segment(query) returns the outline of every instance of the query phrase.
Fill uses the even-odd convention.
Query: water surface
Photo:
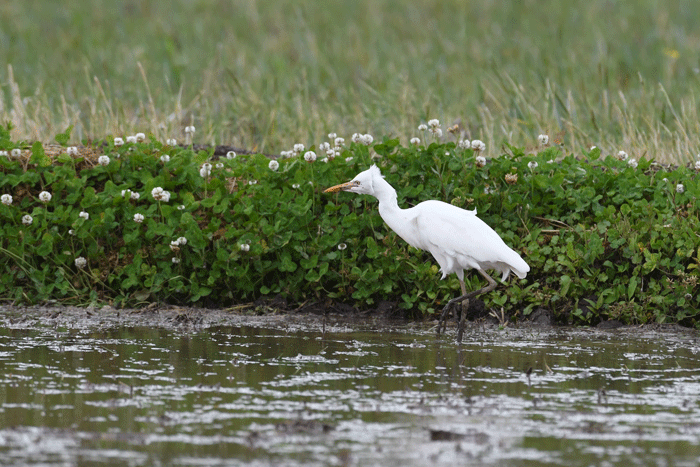
[[[430,325],[362,323],[312,317],[290,317],[211,319],[203,311],[196,320],[189,315],[125,314],[55,316],[4,310],[0,314],[0,465],[182,465],[369,465],[396,466],[453,465],[572,466],[603,465],[697,465],[700,454],[700,366],[697,359],[700,347],[695,333],[624,330],[505,329],[472,327],[460,346],[453,341],[454,331],[438,341]]]

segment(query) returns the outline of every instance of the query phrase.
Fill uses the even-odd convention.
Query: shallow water
[[[278,317],[213,321],[179,326],[158,316],[131,321],[116,317],[98,320],[24,318],[0,309],[0,465],[262,465],[360,465],[405,466],[444,465],[580,466],[597,465],[697,465],[700,454],[700,388],[699,341],[694,333],[471,328],[460,346],[453,341],[453,331],[439,341],[429,325],[352,324],[312,317],[297,321]]]

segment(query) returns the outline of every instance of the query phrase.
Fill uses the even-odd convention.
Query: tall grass
[[[434,117],[450,124],[460,121],[466,136],[487,141],[487,156],[498,156],[503,141],[516,145],[533,144],[537,134],[564,132],[563,145],[573,152],[596,145],[608,153],[623,149],[636,158],[645,155],[664,162],[687,162],[700,152],[700,116],[698,110],[700,40],[693,23],[700,15],[700,2],[647,0],[629,2],[602,0],[575,3],[546,0],[464,2],[456,0],[404,2],[373,0],[306,2],[195,0],[172,2],[91,1],[33,2],[6,0],[0,6],[0,74],[0,119],[14,122],[14,138],[47,141],[71,124],[77,140],[150,131],[159,138],[183,138],[184,125],[197,126],[196,142],[229,144],[276,153],[300,141],[310,146],[331,131],[348,134],[357,131],[407,139],[417,135],[416,124]]]

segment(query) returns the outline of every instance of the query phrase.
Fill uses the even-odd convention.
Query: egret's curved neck
[[[374,179],[373,181],[374,196],[379,200],[379,204],[380,215],[383,210],[390,210],[399,209],[397,199],[397,194],[394,188],[382,178]]]
[[[378,209],[381,217],[388,226],[409,244],[415,247],[420,247],[418,240],[415,238],[415,234],[412,230],[411,215],[411,209],[401,209],[398,204],[397,199],[397,193],[389,183],[382,179],[380,183],[375,182],[374,193],[379,202]]]

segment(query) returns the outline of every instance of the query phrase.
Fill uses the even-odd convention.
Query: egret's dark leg
[[[466,317],[469,306],[470,300],[466,299],[460,305],[461,310],[460,317],[458,324],[458,330],[457,341],[461,343],[463,334],[466,328]]]
[[[484,270],[477,270],[489,283],[488,285],[480,289],[468,293],[464,293],[460,296],[453,299],[448,302],[443,309],[438,325],[437,332],[438,336],[446,330],[446,321],[450,308],[455,304],[482,294],[492,291],[497,285],[494,279],[489,276]],[[461,335],[458,335],[459,341],[461,341]],[[467,312],[463,309],[463,313]]]
[[[438,336],[446,330],[446,318],[445,311],[443,308],[443,312],[440,317],[438,326],[437,331]],[[468,308],[469,301],[466,299],[466,307],[464,302],[461,304],[460,315],[457,319],[459,320],[464,314]],[[463,296],[467,295],[466,286],[462,278],[457,278],[459,279],[461,291]]]
[[[466,313],[469,307],[469,300],[466,300],[458,304],[455,304],[454,308],[455,312],[454,311],[455,318],[461,327],[464,322],[466,317]],[[467,293],[465,284],[463,278],[458,278],[459,280],[462,295],[466,295]],[[443,332],[445,329],[443,325]]]

